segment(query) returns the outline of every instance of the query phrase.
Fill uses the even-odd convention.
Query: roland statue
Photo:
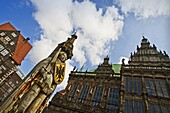
[[[65,73],[65,68],[66,66],[65,61],[72,58],[73,54],[73,44],[75,40],[76,39],[77,39],[76,33],[73,34],[73,35],[64,42],[59,44],[58,45],[52,53],[45,59],[39,62],[31,71],[24,80],[23,82],[11,96],[10,99],[7,100],[6,104],[1,111],[7,113],[37,113],[42,112],[45,106],[58,84],[59,84],[63,81]]]

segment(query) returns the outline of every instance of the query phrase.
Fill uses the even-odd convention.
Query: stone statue
[[[67,59],[71,59],[73,55],[72,50],[73,52],[73,44],[76,38],[77,38],[76,34],[73,34],[71,38],[68,38],[68,40],[66,42],[60,43],[52,53],[48,57],[37,64],[27,76],[27,77],[24,81],[19,88],[19,90],[14,94],[12,102],[10,104],[5,112],[18,113],[32,113],[41,112],[44,108],[46,103],[55,89],[57,85],[61,83],[63,81],[65,72],[65,62]]]

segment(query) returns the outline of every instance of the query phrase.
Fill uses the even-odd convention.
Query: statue
[[[13,96],[12,104],[11,102],[6,111],[6,112],[17,113],[32,113],[41,112],[45,106],[46,103],[55,89],[57,85],[61,83],[63,81],[65,72],[65,62],[67,59],[71,59],[73,55],[72,50],[73,52],[73,44],[76,38],[77,38],[76,34],[73,34],[71,38],[68,38],[68,40],[66,42],[60,43],[52,53],[48,57],[37,64],[27,76],[27,77],[24,82],[23,82],[19,88],[20,90],[16,92],[17,93]]]

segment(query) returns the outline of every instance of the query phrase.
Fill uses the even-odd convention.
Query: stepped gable
[[[114,74],[114,70],[112,68],[112,64],[109,64],[109,58],[108,55],[105,59],[104,57],[104,62],[103,63],[98,65],[98,67],[94,72],[98,74]]]
[[[139,46],[141,47],[137,46],[137,52],[131,53],[131,55],[128,63],[131,65],[143,65],[158,66],[162,65],[163,66],[170,66],[170,60],[168,55],[165,51],[161,52],[163,51],[158,51],[156,46],[154,44],[151,46],[149,41],[143,36],[143,38],[141,42],[141,46]]]

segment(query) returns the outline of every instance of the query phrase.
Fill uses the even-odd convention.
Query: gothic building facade
[[[137,51],[132,54],[132,52],[128,64],[124,64],[124,60],[122,60],[122,64],[109,64],[109,57],[104,58],[103,64],[100,64],[96,70],[92,72],[85,72],[73,71],[70,73],[68,83],[65,89],[55,94],[53,98],[49,103],[49,104],[44,111],[44,113],[50,112],[53,113],[93,113],[91,112],[100,113],[170,113],[170,61],[169,57],[165,51],[164,52],[158,51],[155,45],[151,46],[149,41],[143,37],[140,47],[137,45]]]

